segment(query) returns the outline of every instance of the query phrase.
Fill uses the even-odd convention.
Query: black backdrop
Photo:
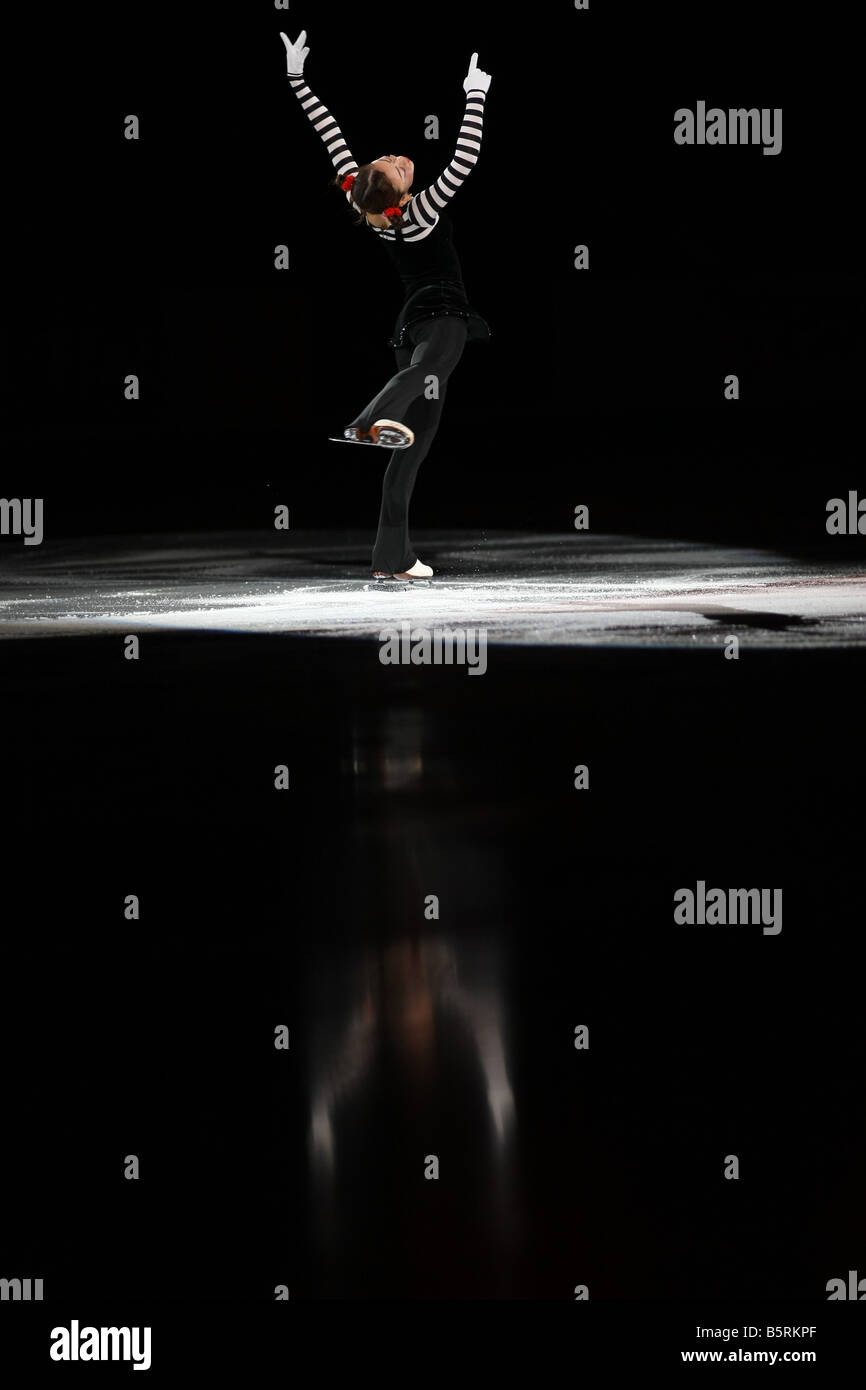
[[[453,151],[470,53],[492,74],[481,159],[451,208],[468,291],[493,328],[491,345],[470,345],[452,381],[441,433],[415,490],[413,525],[569,529],[577,502],[589,505],[591,529],[807,546],[825,541],[826,502],[863,483],[858,427],[862,357],[860,225],[854,213],[861,127],[850,12],[731,0],[723,6],[550,4],[526,14],[446,2],[429,11],[419,6],[167,6],[75,12],[49,5],[15,46],[16,102],[10,124],[7,340],[3,379],[8,440],[4,495],[44,495],[47,534],[262,525],[276,500],[291,505],[293,528],[375,527],[379,471],[327,441],[381,386],[394,367],[387,340],[400,300],[400,286],[383,250],[352,218],[334,188],[329,158],[287,84],[280,30],[308,33],[307,81],[336,116],[359,162],[386,148],[414,156],[417,188],[438,175]],[[783,109],[781,153],[765,156],[760,146],[676,146],[673,112],[697,104]],[[126,373],[141,376],[141,400],[123,400]],[[141,120],[140,140],[125,140],[122,122],[132,112]],[[740,401],[722,398],[726,373],[740,376]],[[290,270],[273,269],[275,245],[290,246]],[[440,141],[423,139],[425,116],[440,117]],[[573,269],[573,247],[589,246],[589,270]]]
[[[469,1250],[463,1231],[486,1217],[490,1173],[467,1107],[475,1072],[441,1105],[449,1151],[467,1155],[439,1230],[402,1154],[415,1116],[382,1084],[350,1133],[338,1259],[310,1233],[323,1209],[305,1178],[305,1070],[350,990],[354,960],[404,940],[411,907],[429,882],[453,884],[457,947],[502,947],[526,1206],[510,1285],[521,1297],[566,1298],[588,1268],[594,1309],[618,1299],[604,1355],[631,1349],[637,1299],[808,1297],[798,1322],[815,1323],[827,1280],[862,1264],[862,925],[862,651],[770,652],[721,671],[718,654],[502,648],[492,680],[452,682],[453,670],[385,669],[364,644],[170,631],[147,637],[152,660],[121,664],[114,637],[1,643],[6,807],[1,1035],[9,1135],[0,1148],[3,1276],[46,1275],[45,1318],[145,1323],[144,1297],[183,1300],[172,1351],[168,1311],[158,1312],[159,1366],[175,1374],[204,1326],[217,1361],[247,1328],[240,1303],[263,1299],[262,1333],[294,1341],[313,1320],[272,1318],[272,1288],[286,1280],[293,1298],[470,1297],[497,1291],[495,1243]],[[440,172],[459,122],[470,53],[493,75],[480,163],[452,207],[468,290],[495,332],[491,346],[467,349],[413,504],[413,526],[569,529],[576,502],[589,504],[592,528],[862,553],[864,537],[826,540],[826,499],[865,486],[860,437],[859,59],[843,5],[696,4],[493,6],[291,6],[245,6],[34,7],[30,30],[8,43],[3,497],[44,496],[46,534],[270,526],[274,501],[290,504],[293,529],[374,528],[377,471],[326,441],[383,383],[399,289],[385,256],[328,186],[332,168],[288,86],[279,29],[309,31],[309,79],[363,160],[387,147],[414,155],[420,182]],[[697,880],[785,884],[786,928],[780,940],[668,934],[671,889]],[[674,146],[673,112],[696,103],[783,108],[783,150]],[[584,1016],[598,1029],[598,1066],[577,1075],[558,1044]],[[286,757],[297,793],[276,812],[266,771]],[[140,928],[119,928],[116,901],[134,885],[148,907]],[[713,1165],[730,1148],[748,1155],[744,1183],[724,1184]],[[280,1019],[293,1026],[292,1057],[261,1066]],[[593,764],[593,801],[574,803],[568,770]],[[146,1153],[145,1181],[126,1184],[116,1159],[128,1150]],[[3,1325],[3,1352],[28,1310],[17,1303]],[[440,146],[422,142],[423,119],[438,113]],[[142,400],[122,400],[126,373],[141,375]],[[725,373],[740,375],[742,400],[722,400]],[[28,1368],[45,1358],[47,1327],[28,1348]],[[590,245],[590,271],[571,269],[573,246]],[[389,784],[389,768],[418,765],[414,782]],[[273,270],[273,246],[287,242],[292,270]],[[141,141],[122,139],[126,114],[141,117]]]

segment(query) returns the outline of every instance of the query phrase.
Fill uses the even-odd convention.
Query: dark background
[[[503,649],[485,682],[377,665],[366,644],[154,632],[142,663],[121,663],[113,637],[1,644],[6,826],[2,1035],[9,1138],[2,1148],[4,1274],[43,1274],[62,1317],[92,1316],[106,1298],[136,1299],[269,1301],[279,1281],[297,1298],[565,1298],[584,1279],[594,1299],[797,1298],[823,1303],[826,1280],[863,1262],[862,653],[750,653],[738,664],[709,653]],[[287,501],[297,530],[375,526],[379,477],[326,441],[384,382],[400,289],[374,237],[353,229],[323,149],[287,84],[280,29],[309,31],[308,78],[363,161],[386,147],[412,154],[426,183],[450,158],[471,51],[492,77],[480,163],[452,206],[468,292],[495,332],[490,347],[468,347],[412,508],[415,526],[569,530],[575,503],[588,502],[592,528],[862,554],[863,537],[827,540],[825,502],[863,484],[860,430],[860,120],[850,10],[771,4],[603,6],[551,6],[514,17],[500,6],[242,8],[40,9],[12,56],[4,393],[8,428],[3,496],[45,496],[47,535],[270,526],[273,503]],[[467,981],[498,981],[519,1124],[509,1167],[494,1167],[472,1046],[449,1028],[436,1087],[411,1075],[396,1025],[387,1026],[360,1105],[342,1113],[340,1178],[329,1197],[310,1180],[304,1143],[316,1062],[344,1034],[365,968],[444,942]],[[697,881],[785,886],[782,935],[671,928],[672,891]],[[783,151],[673,145],[673,110],[696,103],[783,108]],[[447,1156],[447,1182],[423,1184],[416,1155],[438,1145]],[[440,885],[447,912],[440,928],[420,921],[417,904]],[[583,760],[595,770],[592,801],[574,800],[569,770]],[[268,773],[282,759],[291,764],[294,795],[275,804]],[[124,925],[117,904],[131,890],[142,895],[142,923]],[[292,1053],[273,1054],[273,1024],[291,1025]],[[723,1181],[721,1157],[741,1154],[743,1181]],[[141,373],[142,401],[122,401],[126,372]],[[420,139],[428,112],[443,123],[435,150]],[[125,1153],[142,1156],[142,1182],[123,1181]],[[590,244],[591,271],[570,268],[574,243]],[[594,1050],[574,1053],[570,1035],[585,1020]],[[726,372],[740,374],[742,400],[722,400]],[[292,271],[271,269],[279,242],[291,245]],[[121,138],[128,112],[142,118],[141,142]]]
[[[848,10],[740,2],[706,10],[688,4],[552,6],[512,22],[499,6],[440,4],[431,12],[403,6],[217,10],[159,5],[111,12],[40,9],[39,32],[19,43],[15,60],[34,74],[20,83],[11,136],[5,407],[10,433],[5,491],[11,497],[17,467],[45,497],[49,533],[259,526],[277,501],[290,503],[295,528],[376,526],[379,472],[327,440],[377,392],[394,368],[387,342],[400,302],[400,283],[375,237],[353,226],[325,151],[286,81],[281,27],[293,38],[307,28],[307,81],[336,117],[359,163],[386,147],[415,157],[418,189],[438,175],[453,153],[470,53],[492,75],[480,161],[451,207],[468,293],[494,331],[490,345],[469,345],[453,379],[441,433],[412,501],[414,526],[570,530],[576,503],[589,505],[592,530],[805,545],[826,543],[826,500],[863,485],[859,428],[862,370],[862,225],[856,215],[861,126]],[[708,105],[783,108],[782,148],[674,145],[673,112]],[[141,375],[141,401],[122,399],[126,373]],[[723,376],[739,374],[741,400],[723,400]],[[273,269],[273,246],[289,244],[291,270]],[[123,116],[140,116],[141,140],[123,139]],[[589,245],[590,271],[572,269],[575,244]],[[422,139],[427,114],[440,116],[440,142]]]

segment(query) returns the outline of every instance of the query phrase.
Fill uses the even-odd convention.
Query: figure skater
[[[404,298],[389,345],[395,350],[397,373],[343,431],[343,438],[351,443],[389,447],[393,450],[384,476],[378,530],[371,558],[375,579],[428,579],[434,571],[416,557],[409,537],[408,512],[418,468],[428,452],[439,425],[448,379],[461,357],[467,341],[490,341],[490,328],[469,302],[446,208],[476,163],[481,144],[485,99],[492,77],[477,67],[475,52],[463,84],[467,102],[453,157],[439,178],[417,195],[411,194],[415,166],[409,157],[389,154],[358,167],[334,118],[307,85],[302,72],[309,51],[304,30],[293,44],[283,32],[289,81],[324,144],[337,172],[332,184],[345,192],[347,203],[359,213],[356,225],[372,226],[394,264],[403,284]],[[426,393],[431,376],[439,388],[429,400]]]

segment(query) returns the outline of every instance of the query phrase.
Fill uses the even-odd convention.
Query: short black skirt
[[[398,316],[392,336],[387,341],[387,345],[392,348],[411,346],[411,340],[407,340],[408,330],[415,324],[425,319],[444,316],[455,316],[463,318],[467,324],[469,341],[489,342],[492,335],[488,324],[469,302],[463,287],[446,280],[434,280],[414,291],[405,302]]]

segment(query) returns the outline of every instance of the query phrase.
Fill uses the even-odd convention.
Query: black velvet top
[[[404,300],[388,345],[396,348],[406,344],[406,330],[413,324],[423,319],[444,314],[462,317],[467,323],[470,341],[490,341],[490,328],[469,302],[464,284],[461,264],[454,244],[451,217],[444,211],[439,213],[435,225],[423,239],[415,242],[398,233],[392,239],[384,240],[386,250],[400,277],[404,292]]]

